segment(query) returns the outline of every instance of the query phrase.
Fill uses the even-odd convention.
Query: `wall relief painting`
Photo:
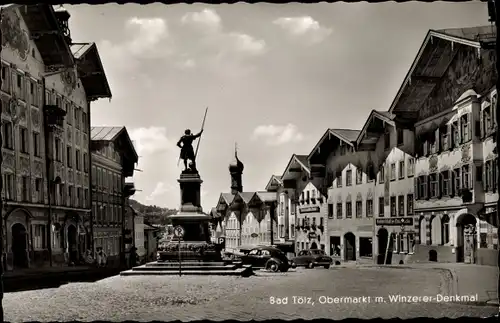
[[[373,194],[372,190],[369,190],[367,194],[367,200],[373,199]]]
[[[67,140],[68,142],[72,142],[72,130],[69,128],[67,128]]]
[[[438,159],[436,155],[434,155],[429,158],[429,172],[431,172],[432,173],[437,171],[438,167]]]
[[[55,162],[53,163],[54,167],[53,165],[54,169],[54,172],[56,176],[60,176],[61,178],[62,168],[62,163],[60,162]]]
[[[358,192],[357,195],[356,200],[358,201],[362,201],[363,200],[361,192]]]
[[[352,200],[350,192],[347,196],[346,201],[347,202],[351,202]]]
[[[20,116],[20,108],[21,106],[19,102],[15,96],[13,95],[11,99],[9,100],[8,109],[9,114],[13,123],[16,124],[18,123]]]
[[[442,172],[450,170],[450,167],[448,165],[444,165],[440,168],[440,172]]]
[[[8,10],[3,12],[0,26],[2,29],[2,46],[4,47],[9,46],[13,51],[17,51],[20,59],[24,61],[28,58],[30,46],[29,45],[29,38],[27,32],[21,28],[21,19],[18,14],[16,10]]]
[[[34,161],[34,172],[35,176],[40,177],[44,176],[43,175],[43,163],[39,161]]]
[[[30,172],[30,163],[29,158],[23,157],[21,155],[20,159],[20,163],[21,173],[25,174],[29,174]]]
[[[464,163],[466,163],[470,161],[471,157],[470,151],[471,147],[470,143],[462,146],[461,157],[461,161]]]
[[[40,113],[38,108],[31,108],[31,119],[33,127],[38,128],[40,127],[41,123],[40,117]]]
[[[420,110],[420,119],[424,119],[452,107],[458,98],[466,91],[473,88],[477,93],[482,93],[495,85],[496,79],[496,74],[495,65],[496,59],[494,54],[494,50],[482,50],[479,57],[477,49],[459,44],[460,48],[453,61],[448,68],[439,84],[434,89],[429,97],[428,96]]]
[[[25,105],[21,104],[19,104],[19,118],[20,122],[21,122],[25,123],[27,118],[26,113],[26,109]]]
[[[8,153],[4,151],[2,155],[3,155],[3,160],[2,165],[6,167],[8,169],[12,169],[12,171],[15,167],[15,162],[14,155],[10,153]]]
[[[80,143],[80,135],[77,133],[75,136],[75,141],[76,145],[78,145],[79,147]]]
[[[337,196],[337,202],[340,203],[342,202],[342,195],[339,193]]]
[[[69,69],[67,70],[61,74],[61,79],[62,83],[64,86],[64,91],[67,96],[70,96],[76,87],[77,83],[76,71],[73,69]]]

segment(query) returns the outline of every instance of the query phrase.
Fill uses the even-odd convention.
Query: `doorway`
[[[17,223],[12,226],[12,246],[13,260],[13,264],[15,268],[27,268],[28,266],[27,250],[28,246],[27,239],[28,238],[27,231],[24,225],[20,223]]]
[[[318,247],[316,243],[317,242],[312,242],[311,245],[310,249],[318,249]]]
[[[388,239],[388,231],[384,228],[380,228],[377,234],[378,240],[378,256],[377,263],[380,264],[384,264],[386,251],[387,251]]]
[[[471,214],[462,214],[457,220],[457,245],[456,249],[457,255],[457,262],[471,263],[475,263],[476,253],[477,238],[476,237],[476,225],[477,219]]]
[[[344,235],[345,251],[345,261],[352,261],[356,260],[355,235],[353,233],[349,232]]]
[[[77,230],[75,226],[73,225],[69,225],[67,229],[68,248],[69,260],[70,263],[76,263],[78,259],[78,249]]]

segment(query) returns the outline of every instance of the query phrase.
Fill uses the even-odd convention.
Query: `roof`
[[[91,127],[91,140],[98,141],[114,141],[125,127],[121,126],[119,127]]]
[[[138,161],[138,155],[136,150],[131,140],[126,127],[122,126],[118,127],[115,126],[111,127],[91,127],[91,141],[96,142],[112,142],[120,148],[123,153],[122,155],[124,171],[126,176],[132,176],[135,169],[135,165]]]
[[[223,198],[226,203],[226,204],[230,205],[231,204],[233,200],[235,195],[231,193],[221,193],[222,198]]]
[[[282,184],[281,176],[276,175],[272,175],[267,185],[266,184],[266,189],[267,191],[276,190],[278,186]]]
[[[74,43],[71,47],[71,51],[76,60],[78,74],[85,89],[86,94],[91,100],[99,98],[111,98],[112,96],[110,88],[96,44],[93,42],[89,43]]]
[[[255,192],[238,192],[238,195],[241,196],[242,200],[246,203],[249,203],[252,198],[255,194]]]
[[[290,169],[300,167],[300,169],[304,172],[309,174],[310,172],[308,165],[307,155],[301,155],[293,154],[288,163],[282,175],[280,180],[284,181],[290,179]],[[295,175],[291,175],[294,179]]]
[[[375,120],[382,121],[382,124],[388,124],[394,126],[395,124],[393,120],[394,116],[390,112],[386,111],[382,111],[372,110],[363,127],[356,141],[356,146],[359,147],[362,142],[368,144],[376,144],[376,143],[382,134],[382,131],[374,130],[373,129]],[[369,130],[373,130],[370,132]]]
[[[277,194],[273,192],[269,192],[259,191],[255,193],[257,194],[257,196],[264,202],[270,202],[275,201],[277,200],[276,195]]]
[[[493,40],[496,36],[496,27],[492,26],[480,26],[476,27],[435,30],[429,30],[393,101],[390,106],[389,112],[395,114],[398,120],[407,124],[412,125],[419,120],[427,118],[426,109],[422,109],[422,105],[432,94],[452,64],[460,50],[467,47],[477,49],[481,49],[484,43]],[[451,93],[441,104],[445,106],[453,104],[457,97],[451,97],[462,94]],[[483,63],[476,66],[483,68],[487,64]],[[489,87],[489,83],[483,85]],[[436,110],[440,110],[439,106]]]
[[[321,149],[326,142],[330,142],[332,136],[338,139],[342,142],[354,147],[354,143],[359,136],[360,130],[348,129],[340,129],[330,128],[326,130],[326,131],[311,151],[308,157],[309,163],[315,163],[314,161],[312,162],[312,158],[319,155],[325,158],[330,154],[333,147],[327,147],[327,149]]]

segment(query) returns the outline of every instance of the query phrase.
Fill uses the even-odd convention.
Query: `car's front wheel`
[[[324,265],[325,270],[326,269],[329,269],[330,267],[330,265]]]
[[[272,260],[268,260],[265,267],[267,271],[277,272],[279,269],[279,265],[276,261]]]
[[[311,262],[310,262],[305,266],[309,269],[313,269],[314,268],[314,264]]]

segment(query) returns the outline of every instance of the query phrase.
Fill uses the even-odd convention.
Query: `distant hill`
[[[135,200],[130,199],[130,206],[140,213],[144,215],[144,219],[146,223],[153,224],[160,224],[165,225],[170,224],[171,221],[167,218],[168,215],[177,214],[178,210],[176,209],[162,208],[155,205],[145,205]]]

